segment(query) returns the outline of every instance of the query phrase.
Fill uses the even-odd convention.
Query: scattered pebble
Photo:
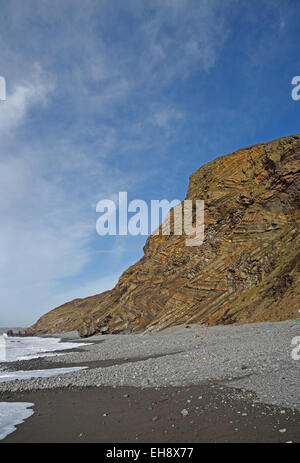
[[[201,333],[204,339],[194,338],[200,328],[193,325],[187,330],[183,327],[170,328],[170,332],[154,333],[150,336],[141,334],[129,335],[103,335],[104,342],[94,342],[92,337],[90,344],[80,347],[80,351],[44,358],[43,361],[59,363],[64,367],[65,362],[86,365],[90,362],[98,362],[100,366],[48,378],[38,378],[0,383],[0,392],[12,392],[42,390],[68,387],[81,388],[95,386],[155,388],[173,386],[180,394],[180,389],[208,381],[219,381],[216,390],[221,391],[220,382],[227,392],[228,386],[237,392],[254,393],[256,402],[293,409],[299,409],[300,386],[299,379],[299,363],[295,362],[290,355],[290,339],[299,334],[299,325],[294,319],[289,321],[207,327],[201,325]],[[111,361],[111,366],[101,368],[101,361]],[[240,371],[246,369],[250,375],[244,376]],[[126,359],[134,359],[121,364]],[[124,398],[128,398],[129,394],[124,394]],[[277,412],[283,415],[285,410]],[[203,396],[197,396],[200,401]]]

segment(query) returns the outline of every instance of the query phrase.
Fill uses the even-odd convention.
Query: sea
[[[26,379],[36,377],[49,377],[83,369],[86,367],[59,368],[51,369],[24,371],[26,370],[16,371],[8,371],[5,367],[6,363],[48,356],[59,355],[59,351],[62,350],[78,348],[78,343],[67,342],[61,343],[61,338],[33,337],[8,337],[6,333],[7,329],[0,327],[0,383],[15,380]],[[16,425],[20,424],[34,413],[32,409],[34,403],[18,402],[0,402],[0,441],[16,429]],[[80,346],[88,344],[86,343],[80,343]]]

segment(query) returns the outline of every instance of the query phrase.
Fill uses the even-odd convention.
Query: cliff
[[[77,329],[83,337],[96,333],[140,332],[160,330],[169,326],[184,323],[195,323],[211,325],[265,321],[277,321],[297,317],[300,306],[300,262],[299,239],[300,211],[300,134],[249,147],[216,159],[201,168],[191,175],[186,199],[205,199],[205,239],[202,246],[190,247],[185,245],[185,236],[150,236],[147,240],[142,259],[123,273],[117,285],[110,291],[84,299],[77,299],[53,310],[39,319],[36,324],[26,330],[26,334],[41,334],[67,331]]]

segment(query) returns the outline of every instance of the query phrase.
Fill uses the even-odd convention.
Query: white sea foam
[[[88,343],[75,343],[69,342],[61,343],[59,338],[20,337],[8,337],[4,334],[0,336],[0,362],[6,363],[21,360],[28,360],[34,358],[57,355],[56,351],[77,348]],[[27,418],[33,414],[32,410],[27,408],[35,405],[30,403],[14,403],[0,402],[0,441],[6,436],[14,431],[16,425],[20,424]],[[0,383],[3,382],[41,377],[48,377],[68,373],[86,368],[87,367],[73,367],[71,368],[61,368],[40,370],[18,371],[4,371],[0,369]]]
[[[88,343],[73,343],[71,342],[61,343],[59,338],[22,337],[8,337],[4,334],[3,336],[0,336],[0,361],[5,363],[20,360],[27,360],[40,357],[59,355],[56,352],[60,350],[70,349],[87,344]],[[40,370],[18,371],[12,371],[0,370],[0,383],[2,382],[39,377],[48,377],[66,373],[80,369],[83,367],[73,367],[71,368],[61,368]]]
[[[11,371],[0,371],[0,383],[3,382],[18,380],[34,378],[49,377],[62,374],[69,373],[73,371],[82,370],[88,367],[71,367],[69,368],[60,368],[52,369],[36,370],[32,370],[24,371],[24,370],[9,372]]]
[[[67,342],[61,343],[59,338],[24,337],[7,337],[5,334],[0,337],[0,362],[12,362],[18,360],[33,359],[31,358],[43,357],[48,355],[47,353],[61,350],[70,349],[86,345],[88,343],[81,343]]]
[[[29,408],[35,404],[29,403],[17,403],[19,402],[12,403],[4,402],[0,402],[0,440],[4,439],[7,435],[15,431],[17,425],[22,423],[22,422],[33,414],[33,410]]]

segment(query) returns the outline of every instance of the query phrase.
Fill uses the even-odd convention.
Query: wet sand
[[[88,368],[86,369],[103,368],[118,365],[128,364],[150,359],[158,359],[167,355],[167,354],[155,355],[144,357],[138,357],[119,359],[89,361],[85,362],[66,362],[62,363],[54,360],[50,361],[46,358],[42,357],[26,360],[19,360],[14,362],[0,363],[0,370],[7,371],[21,371],[44,370],[53,369],[79,367],[77,366]],[[76,349],[74,350],[70,349],[65,351],[59,351],[64,353],[77,352],[81,351]]]
[[[34,414],[18,427],[16,431],[5,438],[1,443],[68,443],[91,442],[122,443],[158,443],[163,442],[176,443],[227,442],[300,442],[300,412],[280,407],[261,404],[256,401],[254,396],[213,383],[207,383],[196,386],[176,388],[142,389],[130,387],[90,387],[81,390],[77,388],[34,391],[0,394],[0,401],[21,401],[34,403]],[[187,410],[188,415],[183,417],[182,410]]]
[[[8,371],[25,370],[40,370],[63,367],[86,366],[85,370],[56,375],[50,378],[36,378],[0,383],[0,401],[22,402],[33,403],[34,414],[1,442],[30,443],[98,442],[111,443],[178,443],[227,442],[271,442],[275,443],[300,442],[299,362],[292,359],[290,341],[300,333],[298,320],[287,322],[217,327],[192,326],[188,331],[183,325],[152,336],[134,335],[107,335],[90,339],[90,345],[81,346],[79,341],[75,349],[60,351],[54,356],[4,363],[0,367]],[[63,340],[79,340],[69,334],[62,335]]]

